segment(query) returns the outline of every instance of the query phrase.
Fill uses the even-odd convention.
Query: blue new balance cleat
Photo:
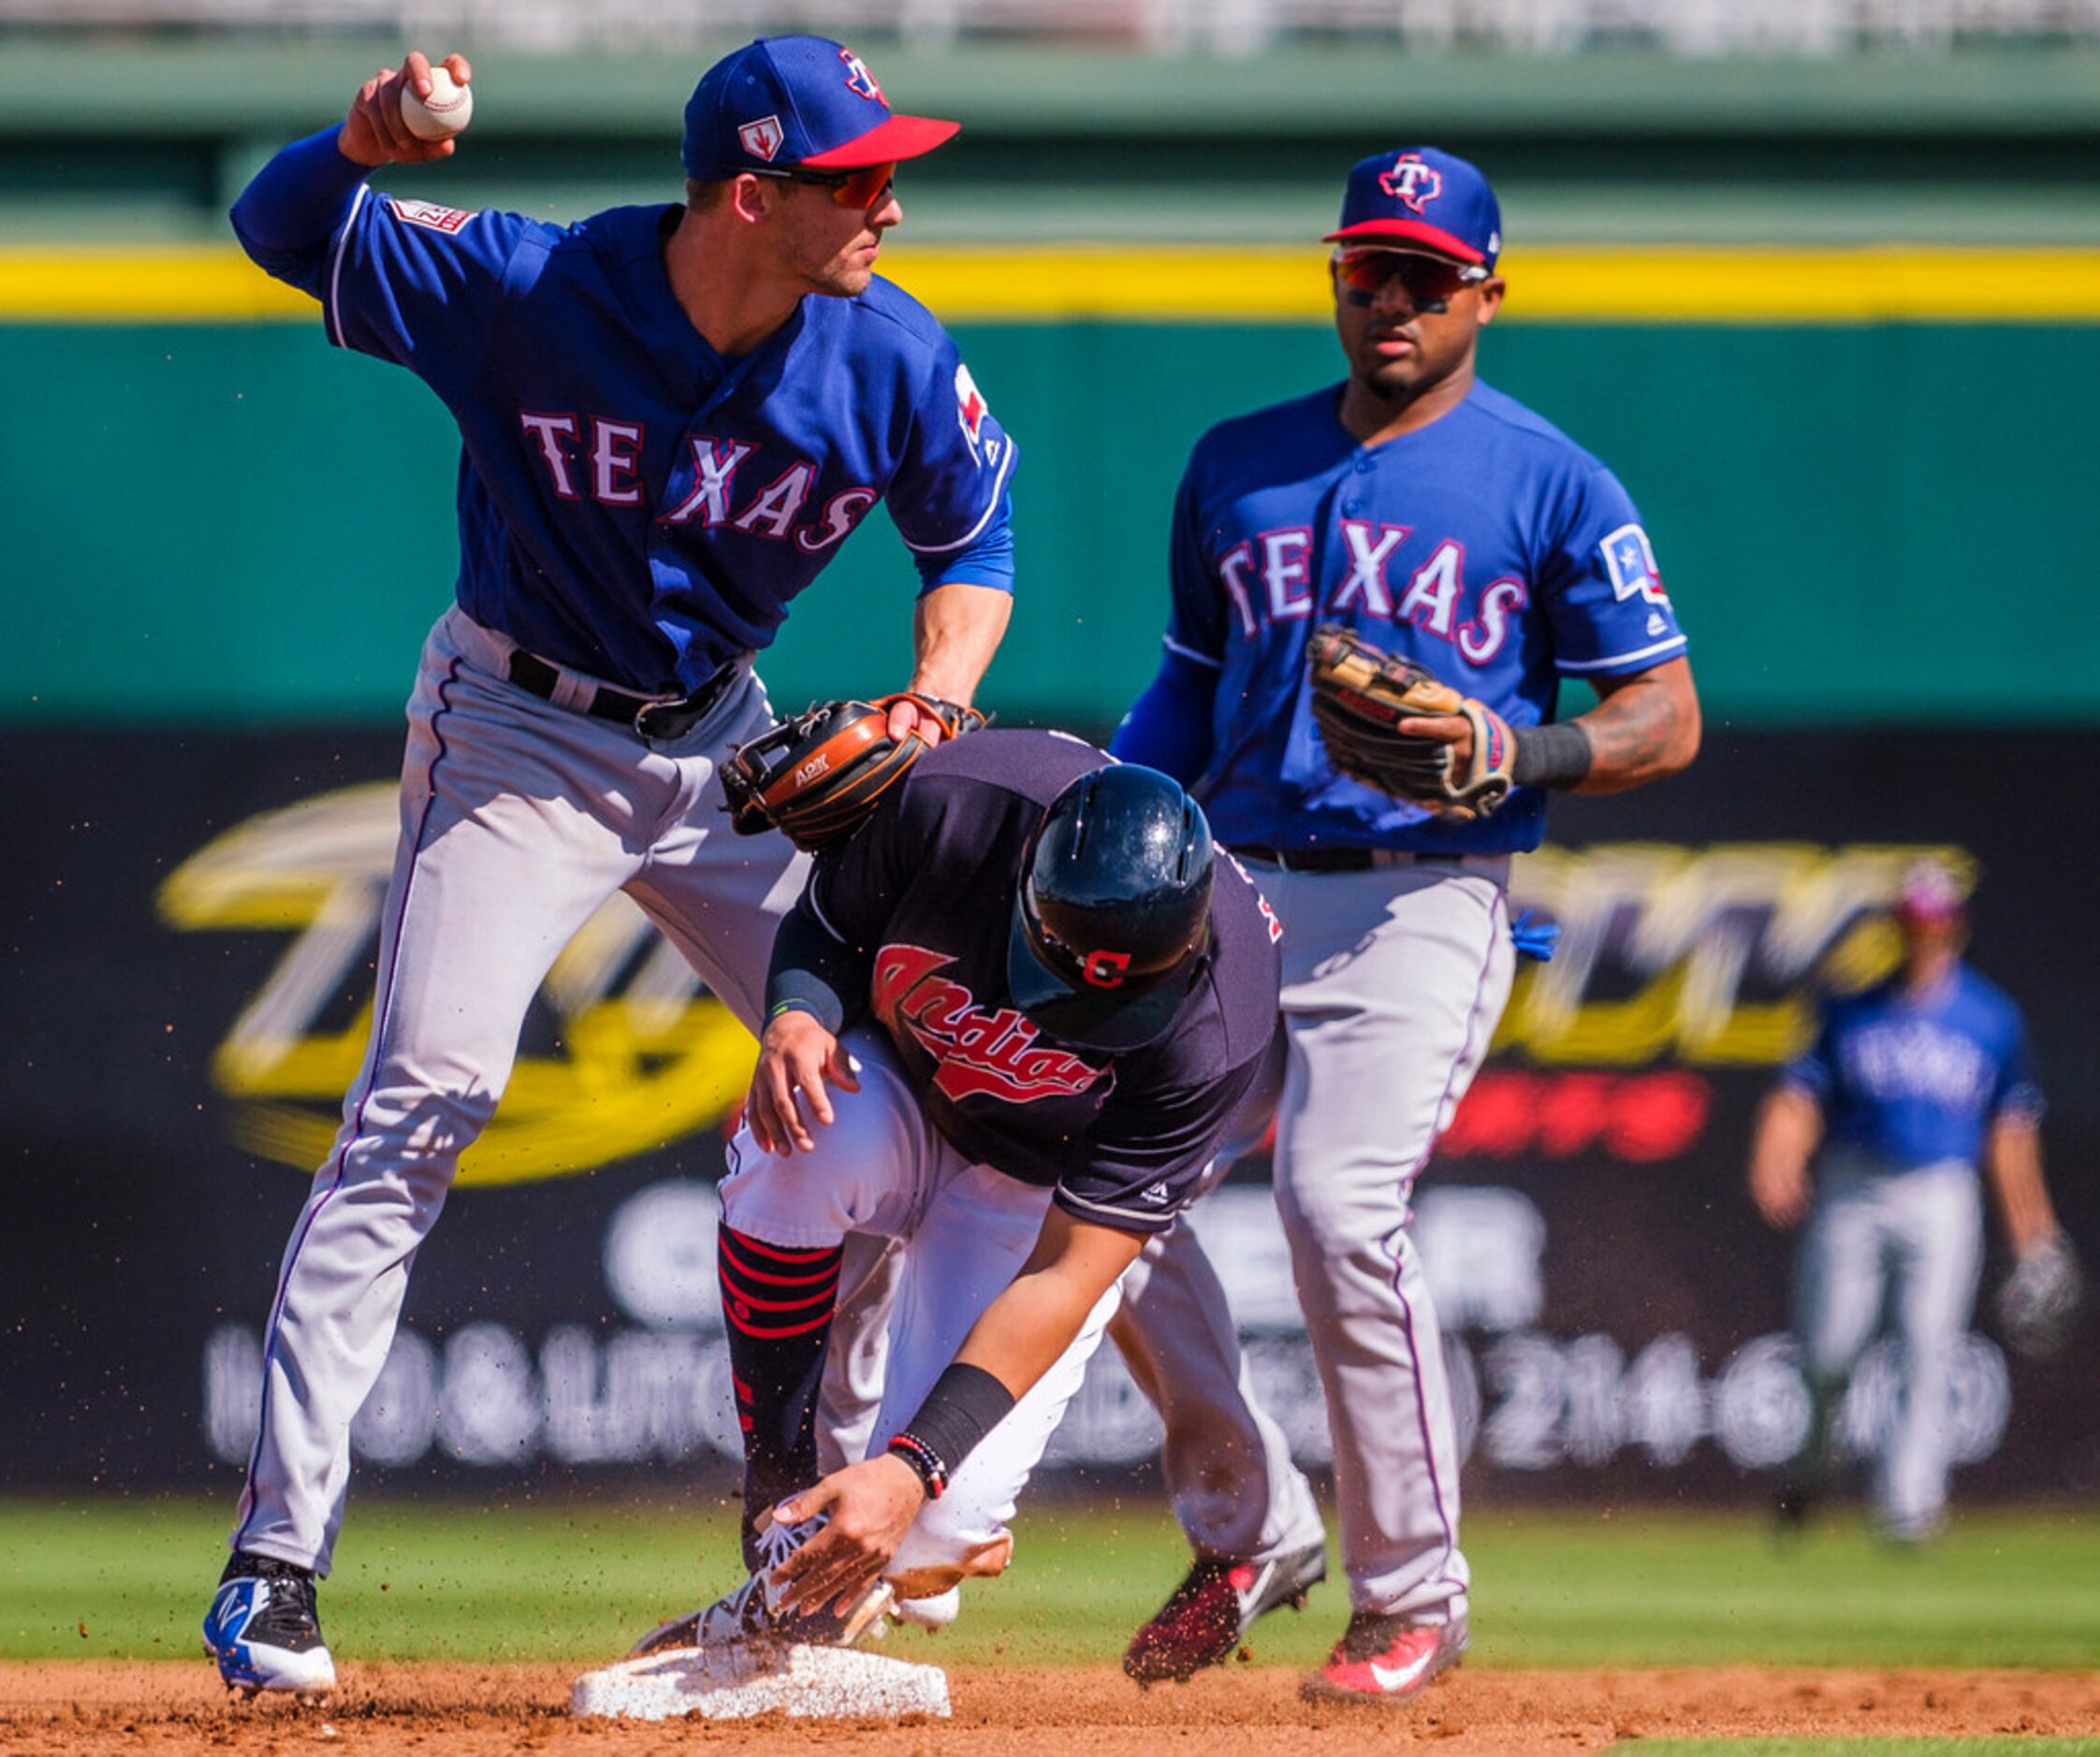
[[[314,1578],[311,1571],[278,1560],[237,1553],[230,1558],[202,1626],[205,1645],[228,1687],[250,1695],[266,1691],[314,1697],[334,1688],[336,1672],[317,1622]]]

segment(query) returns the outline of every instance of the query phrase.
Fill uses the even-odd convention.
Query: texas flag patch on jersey
[[[987,440],[982,431],[988,413],[988,405],[977,386],[967,366],[958,362],[955,378],[960,425],[972,453],[981,465],[996,462],[999,442],[995,439]]]
[[[1628,524],[1616,529],[1602,541],[1601,548],[1616,601],[1624,602],[1638,593],[1650,602],[1663,603],[1668,602],[1648,537],[1639,524]]]
[[[422,200],[386,196],[387,204],[398,219],[405,223],[447,234],[457,234],[473,216],[473,212]]]

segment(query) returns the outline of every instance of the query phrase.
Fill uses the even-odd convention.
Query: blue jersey
[[[1980,1158],[1987,1125],[2002,1115],[2039,1118],[2044,1104],[2031,1070],[2023,1022],[2018,1007],[1991,982],[1961,965],[1927,995],[1911,996],[1897,980],[1828,1005],[1815,1045],[1786,1068],[1783,1080],[1815,1098],[1824,1112],[1828,1143],[1855,1149],[1904,1170],[1955,1159],[1974,1166]]]
[[[689,690],[732,656],[768,646],[800,593],[881,501],[928,582],[1012,586],[1008,488],[1015,453],[938,322],[909,296],[879,278],[855,298],[809,295],[786,325],[743,356],[717,355],[675,298],[663,255],[678,208],[619,208],[565,227],[503,211],[470,212],[373,192],[332,146],[333,131],[281,152],[234,208],[236,233],[264,269],[321,299],[330,340],[411,369],[444,399],[460,430],[459,603],[470,616],[553,661],[648,693]]]
[[[1168,652],[1218,672],[1202,797],[1217,835],[1228,844],[1290,849],[1369,846],[1480,854],[1533,849],[1543,833],[1544,794],[1519,788],[1492,818],[1457,826],[1334,773],[1310,712],[1305,646],[1316,622],[1344,622],[1387,651],[1405,654],[1521,729],[1553,718],[1559,678],[1639,673],[1683,654],[1685,646],[1632,501],[1604,465],[1514,400],[1478,382],[1462,403],[1425,428],[1365,447],[1339,423],[1340,385],[1219,424],[1196,444],[1174,506]]]

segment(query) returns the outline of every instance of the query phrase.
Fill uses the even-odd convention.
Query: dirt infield
[[[784,1741],[822,1745],[827,1757],[1028,1757],[1079,1749],[1101,1757],[1274,1757],[1279,1729],[1290,1729],[1291,1757],[1365,1750],[1419,1742],[1442,1753],[1568,1753],[1603,1749],[1620,1738],[1706,1735],[2100,1734],[2100,1675],[2025,1672],[1798,1671],[1754,1668],[1592,1672],[1462,1669],[1405,1710],[1354,1709],[1301,1703],[1293,1672],[1270,1667],[1230,1667],[1183,1687],[1140,1692],[1111,1668],[952,1667],[953,1720],[894,1725],[577,1721],[567,1711],[571,1668],[373,1664],[348,1669],[344,1686],[326,1706],[227,1704],[207,1664],[69,1663],[0,1665],[0,1752],[346,1752],[488,1757],[521,1751],[620,1757],[706,1748],[711,1757],[776,1756]]]

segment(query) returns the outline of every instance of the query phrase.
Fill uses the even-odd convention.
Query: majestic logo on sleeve
[[[1641,525],[1629,523],[1612,531],[1602,542],[1601,548],[1616,601],[1623,602],[1637,594],[1656,604],[1668,603],[1650,542]]]
[[[1399,200],[1411,211],[1419,214],[1425,211],[1426,204],[1440,196],[1442,184],[1441,173],[1422,161],[1418,155],[1406,154],[1397,159],[1392,168],[1380,174],[1378,181],[1382,191]]]
[[[839,57],[848,67],[847,88],[864,98],[879,103],[886,103],[882,90],[871,71],[862,60],[850,50],[840,47]]]
[[[783,129],[776,114],[742,124],[737,128],[738,138],[747,152],[755,158],[770,163],[776,155],[783,140]]]
[[[1112,1069],[1087,1063],[1070,1052],[1038,1046],[1038,1029],[1016,1007],[984,1009],[965,986],[939,973],[955,960],[949,955],[908,944],[884,945],[877,956],[872,987],[876,1012],[893,1035],[915,1041],[939,1065],[932,1085],[954,1101],[983,1095],[1014,1104],[1078,1095],[1104,1080],[1114,1082]]]

